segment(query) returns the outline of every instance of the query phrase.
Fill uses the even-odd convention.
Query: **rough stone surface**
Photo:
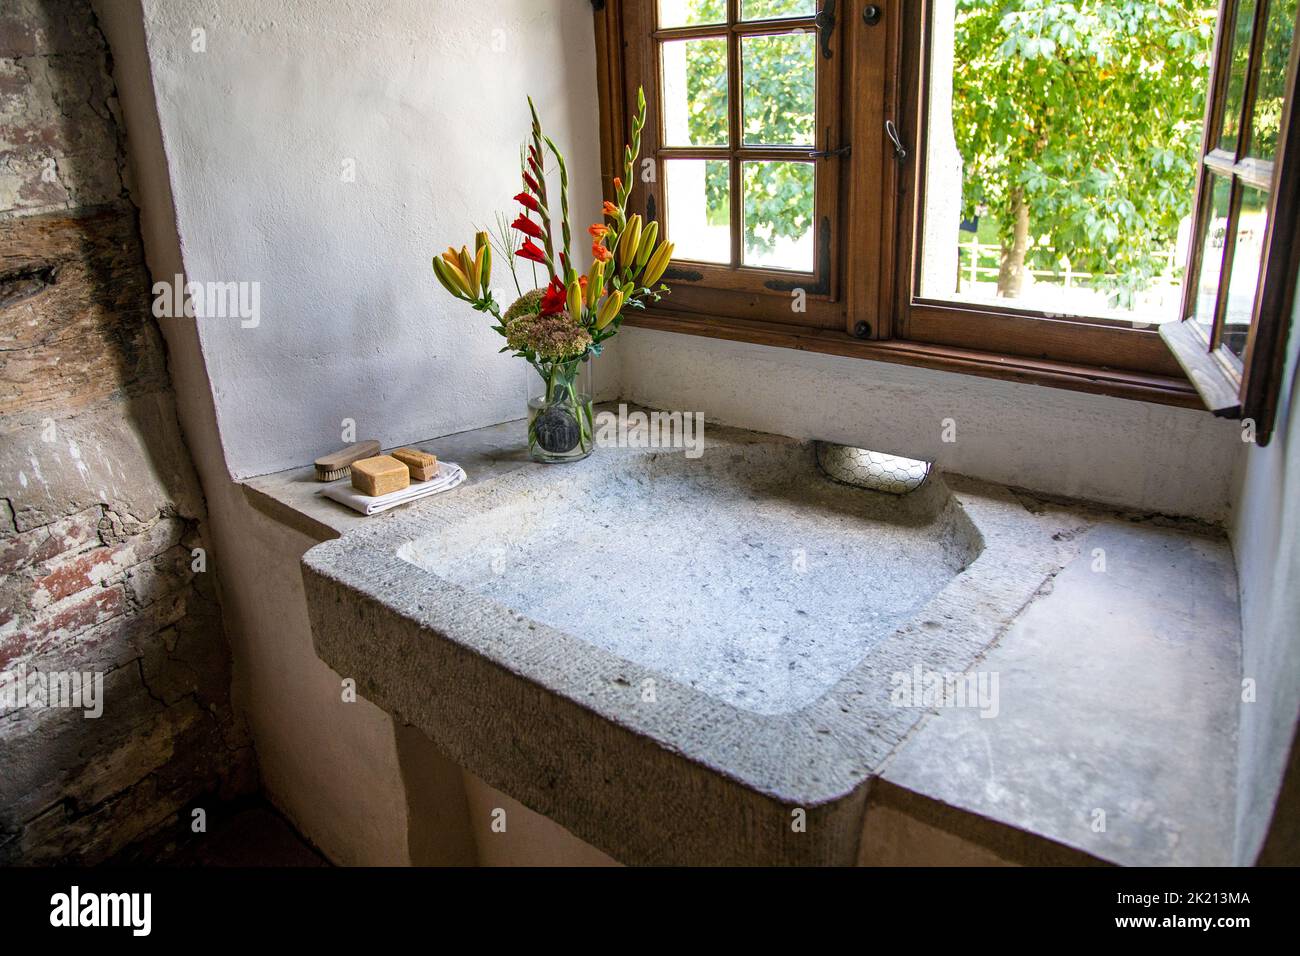
[[[29,214],[96,206],[120,199],[123,191],[122,157],[113,88],[105,46],[86,0],[7,0],[0,12],[0,210]]]
[[[543,507],[559,484],[593,488],[614,473],[654,494],[657,474],[699,467],[682,457],[625,447],[557,468],[526,467],[408,508],[311,550],[304,558],[304,575],[318,653],[340,674],[357,678],[360,693],[422,731],[462,766],[625,863],[853,863],[857,857],[867,782],[924,711],[893,703],[894,675],[919,666],[961,673],[1003,631],[1063,560],[1052,535],[1063,530],[1031,512],[1006,490],[967,481],[952,497],[981,538],[978,557],[909,618],[867,648],[863,658],[814,700],[784,714],[757,714],[416,566],[399,554],[404,545],[443,534],[455,536],[478,516],[531,502]],[[807,469],[809,483],[819,481],[808,445],[731,430],[712,430],[705,456],[719,477],[781,467]],[[590,593],[615,621],[636,611],[593,579]],[[782,499],[745,487],[756,525]],[[815,504],[817,491],[787,489]],[[791,826],[799,811],[806,813],[806,829]],[[662,600],[673,601],[671,582],[663,582]],[[944,495],[941,478],[930,493]]]
[[[654,457],[641,470],[587,473],[582,479],[552,484],[543,495],[504,505],[402,549],[399,554],[433,574],[744,710],[774,715],[801,709],[830,688],[880,641],[946,585],[979,552],[978,532],[940,484],[905,498],[872,494],[821,479],[806,457],[783,450],[772,457],[710,455],[684,468],[681,455]],[[618,614],[609,606],[616,594]]]
[[[1232,863],[1238,704],[1241,698],[1240,621],[1232,553],[1224,537],[1095,515],[1069,543],[1076,553],[977,667],[1000,678],[997,716],[987,719],[970,708],[942,708],[933,713],[886,766],[882,777],[894,786],[991,821],[1033,833],[1110,862],[1137,865],[1227,865]],[[982,842],[979,827],[965,830],[972,841]]]
[[[121,144],[107,50],[86,0],[15,0],[0,11],[0,674],[11,685],[15,675],[87,673],[103,679],[103,715],[88,719],[79,708],[0,707],[0,863],[97,862],[164,824],[202,794],[232,795],[256,784],[249,735],[231,710],[229,655],[205,537],[203,498],[177,422],[161,337],[149,311],[150,291],[133,207],[124,199]],[[207,564],[195,567],[196,547]]]

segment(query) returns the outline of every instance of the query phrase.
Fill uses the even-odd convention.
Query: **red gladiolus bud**
[[[535,193],[540,192],[539,187],[535,179],[526,172],[523,172],[523,179],[526,185]]]
[[[540,212],[540,207],[536,200],[529,194],[525,192],[522,192],[513,198],[531,211]]]
[[[526,238],[522,246],[517,250],[515,254],[520,257],[528,260],[540,263],[545,263],[545,252],[530,240]]]
[[[511,225],[511,227],[530,237],[539,239],[543,237],[543,232],[539,225],[526,217],[520,214]]]

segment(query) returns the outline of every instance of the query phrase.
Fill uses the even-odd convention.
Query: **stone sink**
[[[901,694],[918,671],[961,674],[988,648],[1062,561],[1050,524],[1027,510],[1005,489],[937,473],[919,490],[900,497],[835,483],[818,471],[810,444],[716,427],[699,459],[661,449],[603,449],[580,463],[522,469],[424,501],[310,550],[303,561],[316,650],[341,676],[356,678],[360,694],[424,733],[453,761],[625,863],[854,863],[870,780],[926,709]]]

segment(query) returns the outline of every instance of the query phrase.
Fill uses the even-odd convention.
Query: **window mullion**
[[[727,0],[727,22],[728,26],[727,47],[729,181],[730,225],[730,250],[731,268],[736,269],[740,267],[742,254],[741,233],[743,226],[741,167],[738,150],[741,139],[741,114],[740,37],[733,28],[740,20],[740,0]]]

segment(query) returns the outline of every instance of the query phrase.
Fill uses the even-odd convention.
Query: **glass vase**
[[[541,393],[528,400],[528,436],[530,456],[537,462],[558,463],[580,460],[588,456],[594,448],[593,408],[591,394],[579,386],[580,373],[585,363],[579,359],[538,369],[545,383]]]

